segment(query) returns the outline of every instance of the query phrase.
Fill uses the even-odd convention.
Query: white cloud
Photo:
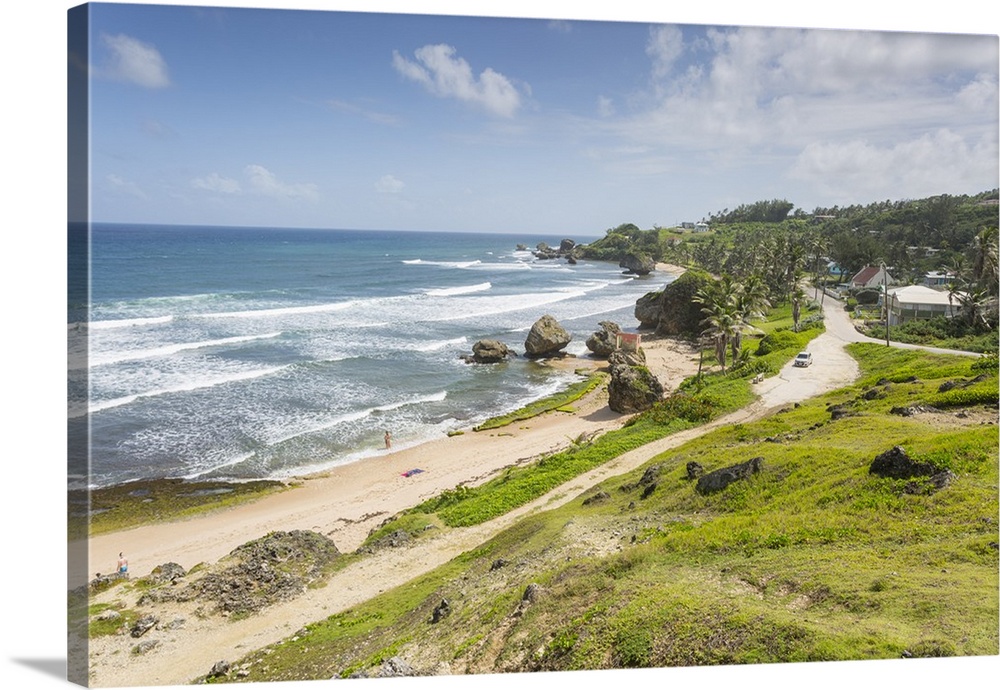
[[[214,192],[218,192],[228,194],[240,194],[242,190],[239,180],[223,177],[214,172],[206,177],[193,179],[190,183],[196,188]]]
[[[381,193],[394,194],[401,192],[405,186],[403,182],[394,177],[393,175],[388,174],[381,177],[377,182],[375,186],[377,191]]]
[[[403,76],[422,85],[432,94],[447,98],[453,98],[479,106],[494,114],[505,117],[512,117],[521,106],[521,95],[508,78],[490,68],[486,68],[477,78],[472,72],[470,65],[463,59],[455,56],[455,48],[443,44],[423,46],[415,51],[416,62],[410,61],[393,51],[393,66]]]
[[[607,97],[599,96],[598,99],[598,112],[601,117],[604,118],[610,117],[614,115],[616,111],[613,100]]]
[[[130,82],[150,89],[163,88],[171,85],[166,63],[155,47],[123,34],[112,36],[103,34],[102,41],[111,52],[105,68],[97,71],[98,75],[117,80]]]
[[[810,144],[799,155],[791,172],[793,177],[815,183],[818,188],[835,198],[858,200],[880,198],[922,197],[943,193],[966,193],[979,190],[983,180],[996,179],[996,163],[998,156],[997,142],[986,139],[971,143],[961,136],[945,128],[913,139],[886,146],[874,145],[862,140]]]
[[[646,53],[651,58],[653,75],[656,80],[668,75],[673,68],[675,62],[683,52],[683,34],[679,27],[672,25],[659,25],[651,28],[649,40],[646,47]]]
[[[299,184],[288,184],[281,181],[270,171],[262,166],[254,164],[245,167],[244,172],[248,178],[251,190],[263,195],[277,198],[300,199],[313,201],[318,199],[318,189],[316,185],[311,183]]]

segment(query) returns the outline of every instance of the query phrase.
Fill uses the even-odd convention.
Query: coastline
[[[534,418],[489,431],[471,431],[392,451],[315,474],[298,476],[289,490],[274,493],[244,504],[177,521],[151,524],[88,538],[88,573],[111,572],[119,551],[128,554],[131,573],[141,577],[162,563],[175,562],[186,568],[218,560],[243,543],[277,530],[310,530],[329,536],[343,553],[355,550],[372,530],[389,517],[456,486],[481,484],[502,470],[563,449],[582,434],[598,434],[620,427],[629,416],[611,412],[603,385],[574,403],[572,412],[551,411]],[[691,346],[679,341],[646,335],[643,344],[649,366],[669,391],[697,370],[697,354]],[[569,356],[547,361],[552,366],[575,369],[599,369],[606,363],[598,358]],[[414,468],[424,470],[410,476],[403,475]]]

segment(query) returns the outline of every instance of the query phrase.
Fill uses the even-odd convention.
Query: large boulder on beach
[[[626,269],[624,273],[640,275],[647,275],[655,269],[655,262],[649,255],[639,252],[629,252],[619,261],[619,267]]]
[[[473,355],[466,360],[476,363],[486,363],[484,364],[497,363],[503,361],[512,353],[506,344],[496,340],[488,339],[478,340],[472,347]]]
[[[533,324],[524,343],[526,356],[535,358],[555,355],[560,353],[572,341],[572,336],[559,323],[552,315],[544,315]]]
[[[651,408],[654,404],[662,399],[664,391],[663,386],[652,372],[646,366],[634,366],[621,363],[611,365],[611,380],[608,386],[609,400],[609,407],[614,411],[621,414],[632,414],[644,411]]]
[[[640,323],[640,328],[651,329],[655,329],[659,322],[660,306],[663,291],[653,291],[645,294],[637,300],[634,309],[634,316]]]
[[[617,337],[622,329],[617,323],[609,321],[602,321],[598,323],[600,329],[592,334],[586,341],[586,347],[595,355],[599,357],[607,357],[613,353],[617,347]]]

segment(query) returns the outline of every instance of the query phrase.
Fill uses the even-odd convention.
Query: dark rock
[[[436,624],[451,614],[451,607],[450,603],[447,599],[443,599],[435,608],[432,613],[431,622]]]
[[[698,479],[696,490],[703,495],[721,491],[733,482],[747,478],[761,471],[764,457],[756,457],[750,460],[704,474]]]
[[[541,586],[536,583],[530,583],[526,588],[522,596],[522,601],[533,603],[537,601],[541,594],[542,589]]]
[[[557,354],[571,342],[572,337],[558,322],[552,315],[544,315],[533,324],[525,341],[525,354],[529,357],[543,357]]]
[[[655,491],[657,487],[657,483],[653,482],[645,487],[641,495],[641,498],[644,499],[648,498]]]
[[[638,481],[638,485],[646,486],[654,484],[662,472],[662,464],[656,464],[646,469],[641,477]]]
[[[136,638],[140,637],[156,626],[159,621],[158,617],[151,615],[147,615],[138,619],[133,625],[130,630],[131,637]]]
[[[894,447],[876,456],[869,468],[870,473],[878,476],[899,479],[909,479],[921,476],[932,476],[941,470],[930,463],[918,463],[912,460],[901,446]]]
[[[585,499],[582,504],[586,506],[594,504],[602,503],[611,498],[609,493],[601,491]]]
[[[714,279],[707,273],[697,270],[688,270],[659,292],[648,293],[636,302],[634,314],[644,328],[654,328],[657,334],[664,335],[697,336],[701,331],[701,322],[704,316],[701,311],[701,305],[693,300],[698,291],[715,283]]]
[[[594,332],[586,341],[586,347],[593,353],[599,357],[607,357],[613,353],[617,347],[617,336],[621,331],[621,327],[616,323],[609,321],[599,321],[600,330]]]
[[[608,386],[609,400],[609,407],[614,411],[621,414],[631,414],[650,409],[654,404],[662,399],[664,392],[663,386],[653,373],[647,368],[643,366],[632,366],[624,364],[616,364],[611,366],[611,380]]]
[[[478,341],[473,345],[471,361],[475,363],[488,364],[497,363],[505,360],[512,353],[507,345],[499,341],[490,339],[484,339]]]
[[[658,323],[661,309],[660,304],[663,295],[663,291],[648,293],[637,300],[634,310],[634,316],[640,323],[640,327],[647,328],[656,328]]]
[[[490,571],[494,571],[506,566],[508,563],[508,561],[502,558],[497,558],[499,559],[494,560],[490,567]]]
[[[570,253],[575,248],[576,244],[574,240],[570,239],[562,239],[560,243],[559,249],[559,253],[564,255]]]
[[[703,475],[705,471],[703,467],[699,463],[692,461],[687,463],[686,467],[687,477],[688,480],[693,480]]]
[[[655,262],[650,256],[643,253],[629,252],[620,260],[619,267],[626,269],[625,273],[640,275],[647,275],[655,269]]]
[[[208,675],[211,678],[216,678],[226,676],[230,670],[230,664],[224,660],[220,660],[214,664]]]
[[[855,416],[857,413],[845,405],[840,404],[838,405],[832,405],[827,408],[831,415],[831,420],[835,421],[846,417]]]

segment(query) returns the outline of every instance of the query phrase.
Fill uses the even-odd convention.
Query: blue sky
[[[559,20],[248,8],[94,4],[91,49],[92,216],[105,221],[597,234],[622,222],[669,225],[761,199],[785,198],[807,211],[822,206],[984,191],[998,186],[998,37],[830,29],[758,28],[620,20]]]

